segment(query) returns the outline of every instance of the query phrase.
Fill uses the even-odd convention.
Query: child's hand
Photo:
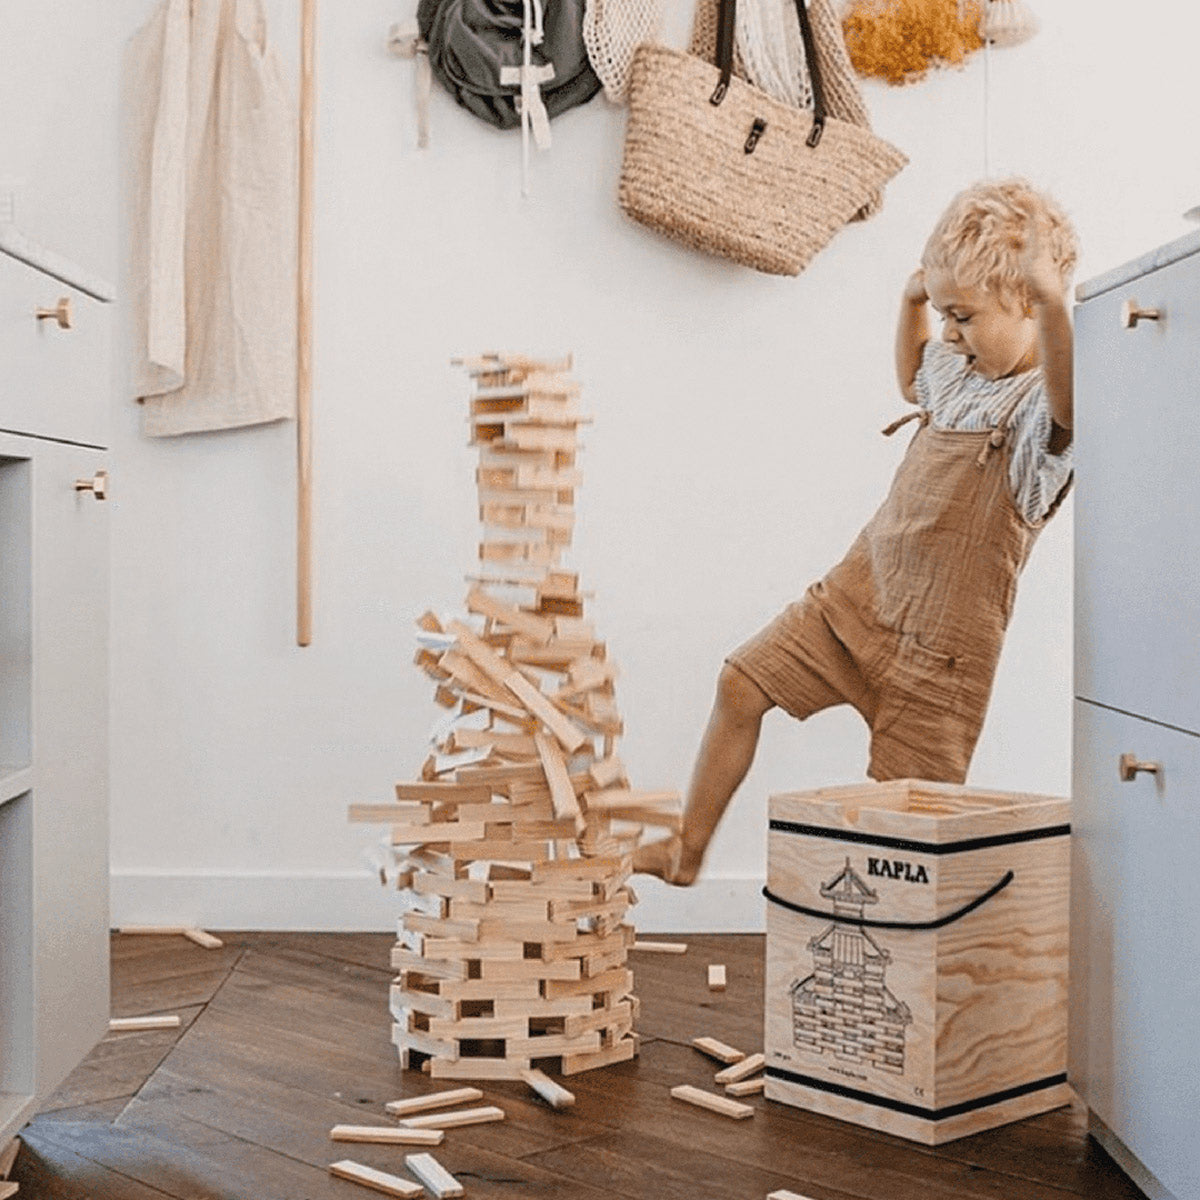
[[[701,863],[701,858],[687,851],[680,836],[674,836],[641,846],[635,851],[633,865],[634,872],[652,875],[676,886],[690,886],[696,880]]]
[[[903,299],[910,304],[924,304],[928,299],[925,283],[924,270],[920,267],[911,275],[906,283],[903,294]]]
[[[1028,221],[1025,242],[1020,258],[1020,268],[1034,304],[1045,304],[1062,298],[1064,291],[1062,278],[1049,252],[1043,220],[1039,218]]]

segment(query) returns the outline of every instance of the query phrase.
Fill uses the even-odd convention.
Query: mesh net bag
[[[605,95],[615,103],[624,103],[627,94],[634,51],[641,42],[654,40],[661,26],[662,0],[587,0],[583,25],[583,39],[592,68],[603,84]]]

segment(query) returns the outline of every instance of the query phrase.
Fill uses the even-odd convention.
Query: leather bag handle
[[[804,50],[813,93],[813,123],[806,142],[811,147],[816,147],[820,142],[827,116],[826,104],[813,32],[805,0],[795,0]],[[732,76],[736,25],[736,0],[719,0],[719,9],[716,54],[716,65],[720,71],[720,77],[710,100],[715,107],[724,100]],[[746,0],[752,4],[763,0]]]

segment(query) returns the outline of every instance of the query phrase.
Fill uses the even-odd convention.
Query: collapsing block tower
[[[405,1066],[420,1064],[434,1078],[513,1079],[554,1059],[565,1076],[634,1057],[637,1004],[626,959],[634,934],[626,914],[636,900],[629,884],[633,851],[648,827],[680,828],[678,793],[634,791],[615,749],[623,725],[615,703],[615,669],[585,616],[578,576],[559,565],[572,537],[577,469],[578,385],[569,378],[570,362],[551,364],[515,356],[490,354],[461,362],[476,381],[471,403],[472,444],[479,446],[480,573],[471,575],[464,620],[419,619],[417,663],[437,682],[437,700],[447,711],[434,730],[420,781],[396,785],[396,804],[351,806],[350,820],[391,824],[381,875],[400,889],[405,903],[391,965],[400,973],[392,989],[393,1038]]]

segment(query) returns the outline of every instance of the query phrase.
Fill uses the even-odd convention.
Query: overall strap
[[[919,407],[910,411],[888,425],[881,431],[884,436],[891,436],[910,421],[917,419],[920,423],[921,427],[925,427],[930,422],[930,414],[927,409]]]
[[[1015,389],[1013,395],[1002,410],[999,417],[977,459],[977,463],[981,466],[986,462],[987,457],[992,449],[998,449],[1004,445],[1008,438],[1010,424],[1015,411],[1026,398],[1029,393],[1023,389]]]

